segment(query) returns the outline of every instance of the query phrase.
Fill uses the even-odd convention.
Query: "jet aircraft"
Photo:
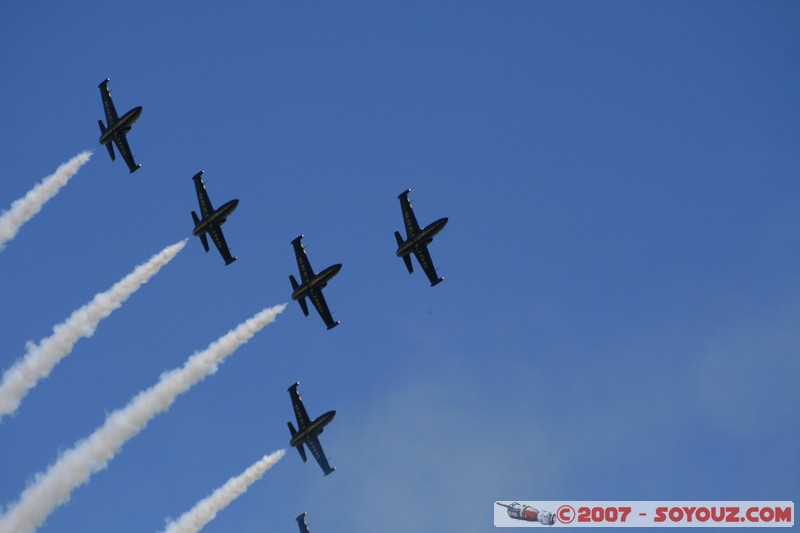
[[[192,234],[199,237],[206,252],[210,251],[207,239],[209,233],[215,245],[222,256],[227,266],[237,260],[237,257],[232,257],[222,231],[221,226],[238,206],[239,200],[235,199],[223,204],[220,208],[214,209],[209,199],[202,177],[204,171],[200,171],[193,178],[203,220],[199,219],[195,211],[191,212],[195,226]]]
[[[330,411],[323,414],[311,421],[308,416],[297,389],[300,382],[296,382],[288,389],[291,399],[299,430],[295,430],[291,421],[287,422],[291,435],[290,445],[297,448],[303,461],[308,461],[303,445],[306,444],[326,476],[335,471],[335,467],[330,467],[318,439],[318,435],[322,433],[325,426],[331,422],[335,416],[336,411]]]
[[[307,514],[305,511],[303,514],[299,515],[296,519],[297,522],[299,527],[300,533],[310,533],[310,531],[307,523],[305,519],[305,518]]]
[[[408,197],[411,189],[408,189],[398,196],[400,203],[406,231],[407,239],[403,240],[399,231],[394,231],[398,247],[396,255],[402,258],[410,274],[413,270],[410,254],[413,252],[433,287],[445,279],[442,277],[438,277],[427,247],[432,241],[435,235],[439,233],[448,222],[448,218],[442,218],[421,229],[418,224]]]
[[[136,163],[130,149],[126,136],[132,126],[140,117],[142,110],[141,106],[135,107],[119,118],[115,109],[108,86],[109,79],[105,79],[99,86],[107,123],[107,128],[101,120],[97,120],[101,131],[99,142],[106,146],[112,160],[116,160],[112,142],[116,145],[131,174],[142,166]]]
[[[306,297],[310,298],[313,304],[329,330],[339,325],[340,321],[334,321],[323,295],[322,290],[333,277],[340,271],[342,264],[336,264],[329,267],[318,274],[315,274],[310,264],[301,241],[305,235],[300,235],[292,241],[301,277],[302,284],[298,284],[293,275],[289,276],[293,290],[292,299],[298,302],[305,316],[309,314]]]

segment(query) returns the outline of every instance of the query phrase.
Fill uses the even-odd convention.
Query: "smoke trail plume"
[[[171,261],[186,244],[186,239],[166,248],[138,267],[131,273],[106,291],[98,294],[87,304],[72,313],[66,321],[54,327],[52,335],[40,341],[38,345],[28,342],[27,353],[3,374],[3,378],[0,384],[0,422],[3,416],[14,413],[29,390],[34,387],[39,380],[47,376],[59,361],[70,354],[76,342],[82,337],[92,336],[100,321],[107,317],[164,266]]]
[[[157,384],[139,393],[123,408],[108,415],[104,423],[87,438],[78,442],[44,472],[36,475],[31,485],[25,489],[18,500],[10,505],[7,512],[0,517],[0,533],[29,533],[36,530],[58,506],[68,501],[73,490],[90,479],[92,474],[105,468],[126,442],[140,432],[152,418],[168,409],[177,397],[208,376],[216,372],[218,366],[241,345],[264,327],[274,321],[277,315],[284,310],[286,303],[263,310],[211,344],[208,348],[191,356],[181,367],[162,374]]]
[[[178,519],[168,524],[163,533],[196,533],[216,517],[217,513],[224,509],[234,500],[247,491],[252,484],[257,481],[274,465],[284,456],[286,450],[280,450],[265,456],[238,476],[230,479],[221,487],[216,490],[209,496],[199,502],[190,510],[184,514]]]
[[[75,175],[82,165],[87,162],[93,153],[89,151],[84,151],[58,167],[55,173],[47,177],[38,184],[22,198],[15,201],[8,210],[0,214],[0,252],[4,249],[5,243],[14,238],[23,224],[37,214],[45,203],[58,193],[61,188],[67,184],[71,177]]]

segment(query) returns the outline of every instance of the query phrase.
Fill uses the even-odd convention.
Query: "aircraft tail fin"
[[[113,162],[115,159],[115,154],[113,148],[113,144],[110,139],[105,145]],[[105,134],[106,130],[102,120],[98,120],[98,124],[100,128],[101,134],[101,138]]]
[[[413,266],[411,260],[410,254],[406,254],[408,255],[401,256],[409,273],[413,273]],[[398,245],[398,249],[402,247],[404,243],[404,241],[399,231],[395,231],[394,233]]]
[[[199,237],[204,248],[207,253],[209,250],[209,246],[206,233],[200,233]],[[196,228],[200,224],[201,223],[195,211],[192,211],[191,214]],[[230,263],[226,263],[226,265]]]
[[[290,420],[287,424],[290,431],[290,433],[293,439],[296,436],[297,432],[294,427],[291,421]]]

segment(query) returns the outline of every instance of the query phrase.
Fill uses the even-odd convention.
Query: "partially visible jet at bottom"
[[[193,178],[203,220],[199,219],[195,211],[191,212],[195,226],[192,234],[199,237],[206,252],[210,251],[206,233],[210,234],[215,245],[225,261],[226,266],[236,261],[237,257],[232,257],[224,237],[221,226],[230,214],[234,212],[239,203],[238,199],[231,200],[215,210],[208,197],[202,177],[204,171],[200,170]]]
[[[411,188],[398,195],[400,202],[407,237],[404,241],[399,231],[394,231],[398,247],[396,255],[402,258],[409,273],[413,273],[413,268],[410,255],[412,253],[416,256],[417,260],[428,278],[433,287],[445,279],[437,276],[435,267],[428,251],[428,246],[436,235],[443,229],[448,222],[448,218],[441,218],[428,225],[424,229],[420,229],[408,198]]]
[[[101,133],[99,143],[106,146],[112,161],[116,160],[112,142],[116,145],[131,174],[142,166],[136,163],[130,149],[126,136],[143,111],[141,106],[136,107],[119,117],[114,106],[108,86],[109,78],[99,84],[107,125],[105,126],[102,120],[98,120]]]
[[[333,277],[341,270],[342,264],[336,264],[329,267],[317,274],[314,273],[301,242],[304,236],[302,234],[296,238],[292,242],[297,261],[302,283],[298,284],[293,275],[289,276],[293,291],[291,298],[298,302],[305,316],[308,316],[309,312],[305,297],[310,299],[329,330],[339,325],[340,321],[334,321],[330,311],[323,295],[322,290]]]
[[[297,448],[304,463],[307,459],[303,445],[306,444],[326,476],[334,472],[336,468],[330,467],[317,436],[322,433],[325,426],[331,422],[335,416],[336,411],[330,411],[323,414],[311,421],[308,416],[297,389],[300,382],[296,382],[288,389],[298,425],[297,431],[289,420],[288,425],[291,435],[290,445]]]
[[[299,515],[296,519],[297,522],[299,527],[300,533],[310,533],[308,525],[305,519],[305,518],[307,514],[305,511],[303,514]]]

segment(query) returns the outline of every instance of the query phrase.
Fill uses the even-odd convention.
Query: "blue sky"
[[[261,457],[288,444],[289,385],[298,379],[310,415],[338,410],[321,441],[338,472],[326,478],[292,451],[204,531],[294,532],[294,517],[307,510],[313,531],[488,531],[494,500],[796,500],[800,492],[800,388],[800,150],[799,4],[774,2],[540,2],[156,3],[4,4],[0,9],[0,71],[3,75],[0,115],[0,210],[85,148],[96,152],[67,187],[0,252],[0,367],[5,369],[67,316],[159,250],[190,235],[196,201],[190,177],[203,168],[212,203],[242,200],[224,230],[238,262],[228,267],[195,239],[27,396],[16,416],[0,423],[0,505],[13,501],[30,479],[142,389],[262,308],[289,300],[296,265],[289,242],[302,232],[313,268],[345,264],[325,292],[340,327],[327,332],[317,316],[304,317],[295,303],[208,379],[180,398],[49,519],[41,531],[155,531]],[[451,221],[430,248],[444,283],[431,289],[421,272],[407,275],[391,234],[403,225],[396,196],[408,187],[421,225],[447,215]],[[119,113],[141,104],[145,110],[128,138],[142,169],[132,176],[97,143],[102,108],[97,84],[107,77]]]

